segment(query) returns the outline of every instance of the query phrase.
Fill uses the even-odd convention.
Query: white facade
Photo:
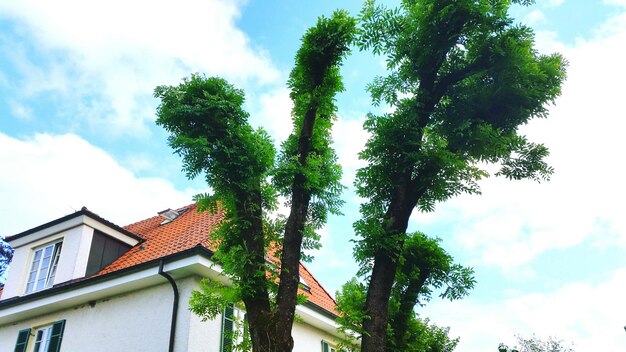
[[[228,280],[220,274],[222,269],[210,260],[206,254],[200,250],[153,261],[100,276],[85,278],[89,253],[95,229],[131,246],[138,244],[137,240],[88,216],[81,215],[15,236],[11,241],[15,251],[0,302],[0,352],[15,351],[20,331],[31,328],[31,336],[39,328],[64,320],[60,352],[123,352],[132,351],[167,352],[169,347],[174,292],[172,287],[160,270],[174,278],[179,294],[174,346],[175,352],[221,352],[222,317],[205,322],[189,311],[188,302],[193,290],[198,289],[202,278],[208,278],[228,284]],[[337,325],[332,318],[306,306],[298,306],[296,312],[299,317],[292,330],[295,352],[321,351],[321,340],[334,342]],[[68,283],[32,293],[25,293],[26,284],[33,259],[33,254],[39,247],[61,241],[62,245],[54,284]],[[33,351],[34,339],[30,336],[25,351]]]
[[[0,351],[12,351],[15,347],[18,332],[23,329],[48,325],[59,320],[66,320],[62,343],[61,351],[104,352],[148,351],[153,352],[168,352],[173,296],[172,286],[163,279],[163,283],[130,292],[124,293],[24,319],[0,326]],[[176,280],[180,295],[174,352],[220,352],[221,330],[221,317],[205,322],[188,310],[188,303],[192,290],[199,288],[200,276],[194,276]],[[335,337],[327,332],[305,323],[295,323],[292,333],[294,340],[294,352],[321,351],[321,340],[334,341]]]

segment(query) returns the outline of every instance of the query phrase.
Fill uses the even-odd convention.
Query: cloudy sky
[[[339,5],[356,14],[359,5],[353,1],[252,0],[248,1],[184,0],[179,1],[141,0],[77,1],[0,0],[0,204],[0,236],[12,235],[85,207],[122,226],[165,209],[189,204],[192,195],[206,190],[202,180],[188,181],[180,170],[182,164],[165,143],[167,135],[154,123],[157,101],[151,96],[155,85],[175,84],[194,71],[223,77],[245,90],[253,125],[266,127],[278,144],[290,133],[290,103],[285,84],[300,37],[320,13],[328,15]],[[461,337],[459,352],[495,351],[499,342],[512,342],[514,334],[556,336],[574,344],[577,351],[625,351],[626,343],[626,221],[621,204],[626,197],[624,179],[624,87],[626,73],[626,0],[547,0],[528,8],[514,8],[515,18],[536,28],[538,49],[545,53],[560,51],[570,63],[562,97],[550,109],[550,117],[523,127],[531,140],[545,143],[551,150],[550,162],[557,170],[551,181],[542,184],[491,179],[482,183],[483,195],[457,197],[428,214],[414,214],[410,227],[438,237],[458,262],[475,267],[478,283],[470,297],[458,302],[433,301],[418,311],[440,325],[450,326],[452,335]],[[335,145],[345,170],[344,183],[349,186],[359,163],[356,156],[368,136],[360,129],[364,115],[372,109],[363,86],[382,70],[382,59],[355,52],[342,70],[348,90],[339,97],[339,120],[334,129]],[[358,216],[355,196],[348,190],[344,217],[332,219],[322,233],[324,247],[309,266],[332,293],[357,271],[351,257],[352,223]]]

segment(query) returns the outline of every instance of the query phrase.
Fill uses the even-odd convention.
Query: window
[[[300,288],[301,288],[306,291],[306,292],[311,293],[311,289],[307,282],[306,282],[302,276],[301,274],[299,277],[299,284]]]
[[[234,308],[231,304],[225,308],[224,313],[222,317],[222,324],[221,345],[220,352],[231,352],[233,345],[233,337],[234,315]]]
[[[62,242],[58,242],[38,248],[34,252],[31,267],[28,277],[26,288],[26,293],[32,293],[52,286],[53,284],[56,273],[62,245]]]
[[[233,305],[230,305],[226,307],[222,317],[222,329],[220,351],[223,352],[231,352],[236,344],[241,344],[247,332],[245,317],[245,313],[243,310],[239,309]]]
[[[329,342],[323,340],[321,341],[322,345],[322,352],[337,352],[336,348],[330,345]]]
[[[19,331],[17,340],[14,352],[59,352],[63,333],[64,332],[65,320],[61,320],[49,325],[37,328],[32,335],[30,328]]]

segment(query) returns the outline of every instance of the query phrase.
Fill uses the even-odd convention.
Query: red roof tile
[[[176,210],[183,213],[171,222],[162,225],[164,219],[160,216],[153,217],[125,226],[124,229],[130,231],[145,240],[135,246],[111,264],[95,275],[101,275],[138,265],[199,246],[212,250],[210,246],[209,234],[223,218],[223,213],[212,214],[208,212],[198,212],[193,204]],[[301,290],[301,293],[305,294],[310,302],[332,313],[337,314],[335,301],[304,266],[300,263],[300,274],[310,288],[310,293]]]

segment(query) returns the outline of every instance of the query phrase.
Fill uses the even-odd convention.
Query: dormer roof
[[[91,223],[92,226],[101,228],[103,226],[109,229],[108,233],[112,231],[119,233],[122,237],[127,237],[127,242],[134,244],[143,240],[141,237],[109,221],[90,211],[86,207],[82,207],[81,210],[22,232],[5,238],[6,242],[10,243],[13,248],[15,248],[39,238],[48,236],[52,234],[60,232],[72,227],[85,223]]]

